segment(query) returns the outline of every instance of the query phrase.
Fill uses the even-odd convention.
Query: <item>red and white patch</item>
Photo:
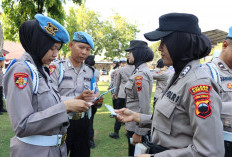
[[[209,117],[212,113],[212,109],[210,105],[211,101],[208,99],[203,99],[199,98],[201,99],[196,99],[195,102],[195,113],[198,117],[202,118],[206,119],[205,118]]]
[[[22,89],[27,85],[28,81],[28,74],[24,73],[14,73],[14,81],[16,86],[20,89]]]
[[[50,73],[51,74],[55,71],[56,67],[55,65],[49,65],[49,69]]]
[[[232,89],[232,84],[230,83],[228,83],[227,86],[228,89]]]
[[[142,81],[137,81],[136,84],[136,89],[139,93],[142,89]]]

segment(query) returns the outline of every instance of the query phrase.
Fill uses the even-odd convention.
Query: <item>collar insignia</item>
[[[184,76],[190,71],[191,67],[190,65],[186,66],[184,69],[184,71],[183,69],[181,73],[180,76]]]

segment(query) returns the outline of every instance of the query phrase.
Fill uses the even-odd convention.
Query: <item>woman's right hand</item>
[[[90,109],[91,106],[85,101],[84,100],[76,99],[72,99],[64,101],[65,106],[67,111],[67,113],[72,112],[85,112]]]
[[[139,124],[140,120],[140,114],[136,112],[134,112],[126,108],[121,108],[123,109],[116,110],[114,111],[118,114],[116,118],[120,121],[124,123],[127,122],[133,122],[131,121],[138,122]]]

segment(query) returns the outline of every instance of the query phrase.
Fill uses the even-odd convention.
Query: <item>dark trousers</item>
[[[232,157],[232,142],[224,141],[225,149],[225,157]]]
[[[90,119],[89,128],[89,136],[90,140],[92,140],[93,142],[94,136],[94,131],[93,126],[94,116],[97,111],[97,107],[95,107],[94,105],[91,107],[92,111],[92,115]]]
[[[0,112],[4,111],[3,110],[3,88],[4,87],[0,86]]]
[[[134,155],[135,145],[134,147],[131,143],[130,145],[130,138],[132,138],[132,137],[134,133],[135,132],[129,131],[127,131],[128,145],[128,156],[132,156],[133,157]]]
[[[120,109],[124,107],[125,107],[126,103],[126,99],[124,98],[118,98],[116,109]],[[121,127],[121,122],[119,121],[115,118],[114,132],[117,133],[119,133],[119,131]]]
[[[117,100],[119,99],[112,99],[113,103],[113,108],[116,109],[117,107]]]
[[[67,136],[66,140],[67,150],[68,154],[70,151],[70,157],[89,157],[90,155],[90,151],[89,134],[89,130],[88,132],[89,125],[89,121],[90,121],[86,115],[84,118],[77,120],[70,120],[70,125],[67,131]]]

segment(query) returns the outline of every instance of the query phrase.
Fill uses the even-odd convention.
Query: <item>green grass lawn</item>
[[[127,139],[125,135],[126,134],[125,127],[123,126],[121,127],[120,134],[120,139],[116,140],[109,137],[109,133],[113,131],[115,118],[109,118],[110,113],[108,111],[105,107],[104,105],[97,111],[97,112],[94,119],[95,139],[96,148],[95,149],[91,149],[91,157],[120,157],[127,156],[128,152]],[[4,113],[4,115],[0,115],[0,122],[1,120],[0,127],[0,157],[9,157],[9,150],[10,138],[14,136],[7,113]],[[98,85],[99,85],[99,89],[101,93],[107,91],[108,85],[110,83],[99,82]],[[104,104],[113,105],[112,104],[111,93],[104,95]],[[153,98],[154,92],[155,84],[153,87],[152,99]],[[153,99],[152,100],[151,104],[153,103]]]

